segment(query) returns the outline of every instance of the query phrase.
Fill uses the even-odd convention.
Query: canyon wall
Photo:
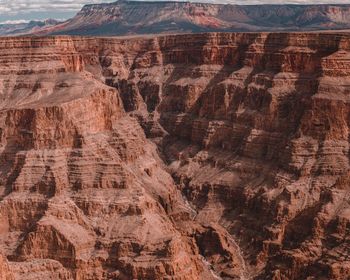
[[[345,279],[350,272],[349,248],[350,208],[349,202],[350,46],[350,35],[339,33],[210,33],[191,35],[173,35],[140,38],[38,37],[0,38],[0,247],[0,268],[9,279],[202,279]]]

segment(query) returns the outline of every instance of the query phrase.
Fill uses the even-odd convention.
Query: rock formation
[[[0,257],[0,275],[6,279],[175,279],[346,279],[350,272],[349,247],[350,202],[349,197],[349,111],[350,35],[338,33],[209,33],[194,35],[172,35],[142,38],[26,37],[0,39]]]

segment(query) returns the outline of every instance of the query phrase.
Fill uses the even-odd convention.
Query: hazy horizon
[[[28,0],[1,0],[0,5],[0,23],[10,23],[23,22],[33,20],[42,20],[50,18],[64,20],[72,17],[86,4],[91,4],[115,2],[115,0],[78,0],[74,1],[64,0],[33,0],[29,2]],[[350,0],[341,0],[337,1],[321,0],[316,1],[304,0],[293,0],[289,1],[271,0],[227,0],[217,1],[206,0],[202,1],[189,1],[192,2],[199,2],[225,4],[251,5],[264,4],[343,4],[350,4]]]

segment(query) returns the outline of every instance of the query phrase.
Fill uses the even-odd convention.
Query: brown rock
[[[2,256],[0,256],[0,279],[7,280],[13,280],[15,279],[6,259]]]

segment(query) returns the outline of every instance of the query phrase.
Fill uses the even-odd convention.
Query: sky
[[[81,8],[85,4],[108,2],[115,2],[110,0],[0,0],[0,23],[9,23],[33,20],[40,20],[49,18],[62,19],[60,20],[67,19],[75,15]],[[197,0],[194,2],[208,2],[221,3],[244,4],[322,4],[329,3],[350,4],[350,0],[339,0],[335,1],[329,0],[201,0]]]

